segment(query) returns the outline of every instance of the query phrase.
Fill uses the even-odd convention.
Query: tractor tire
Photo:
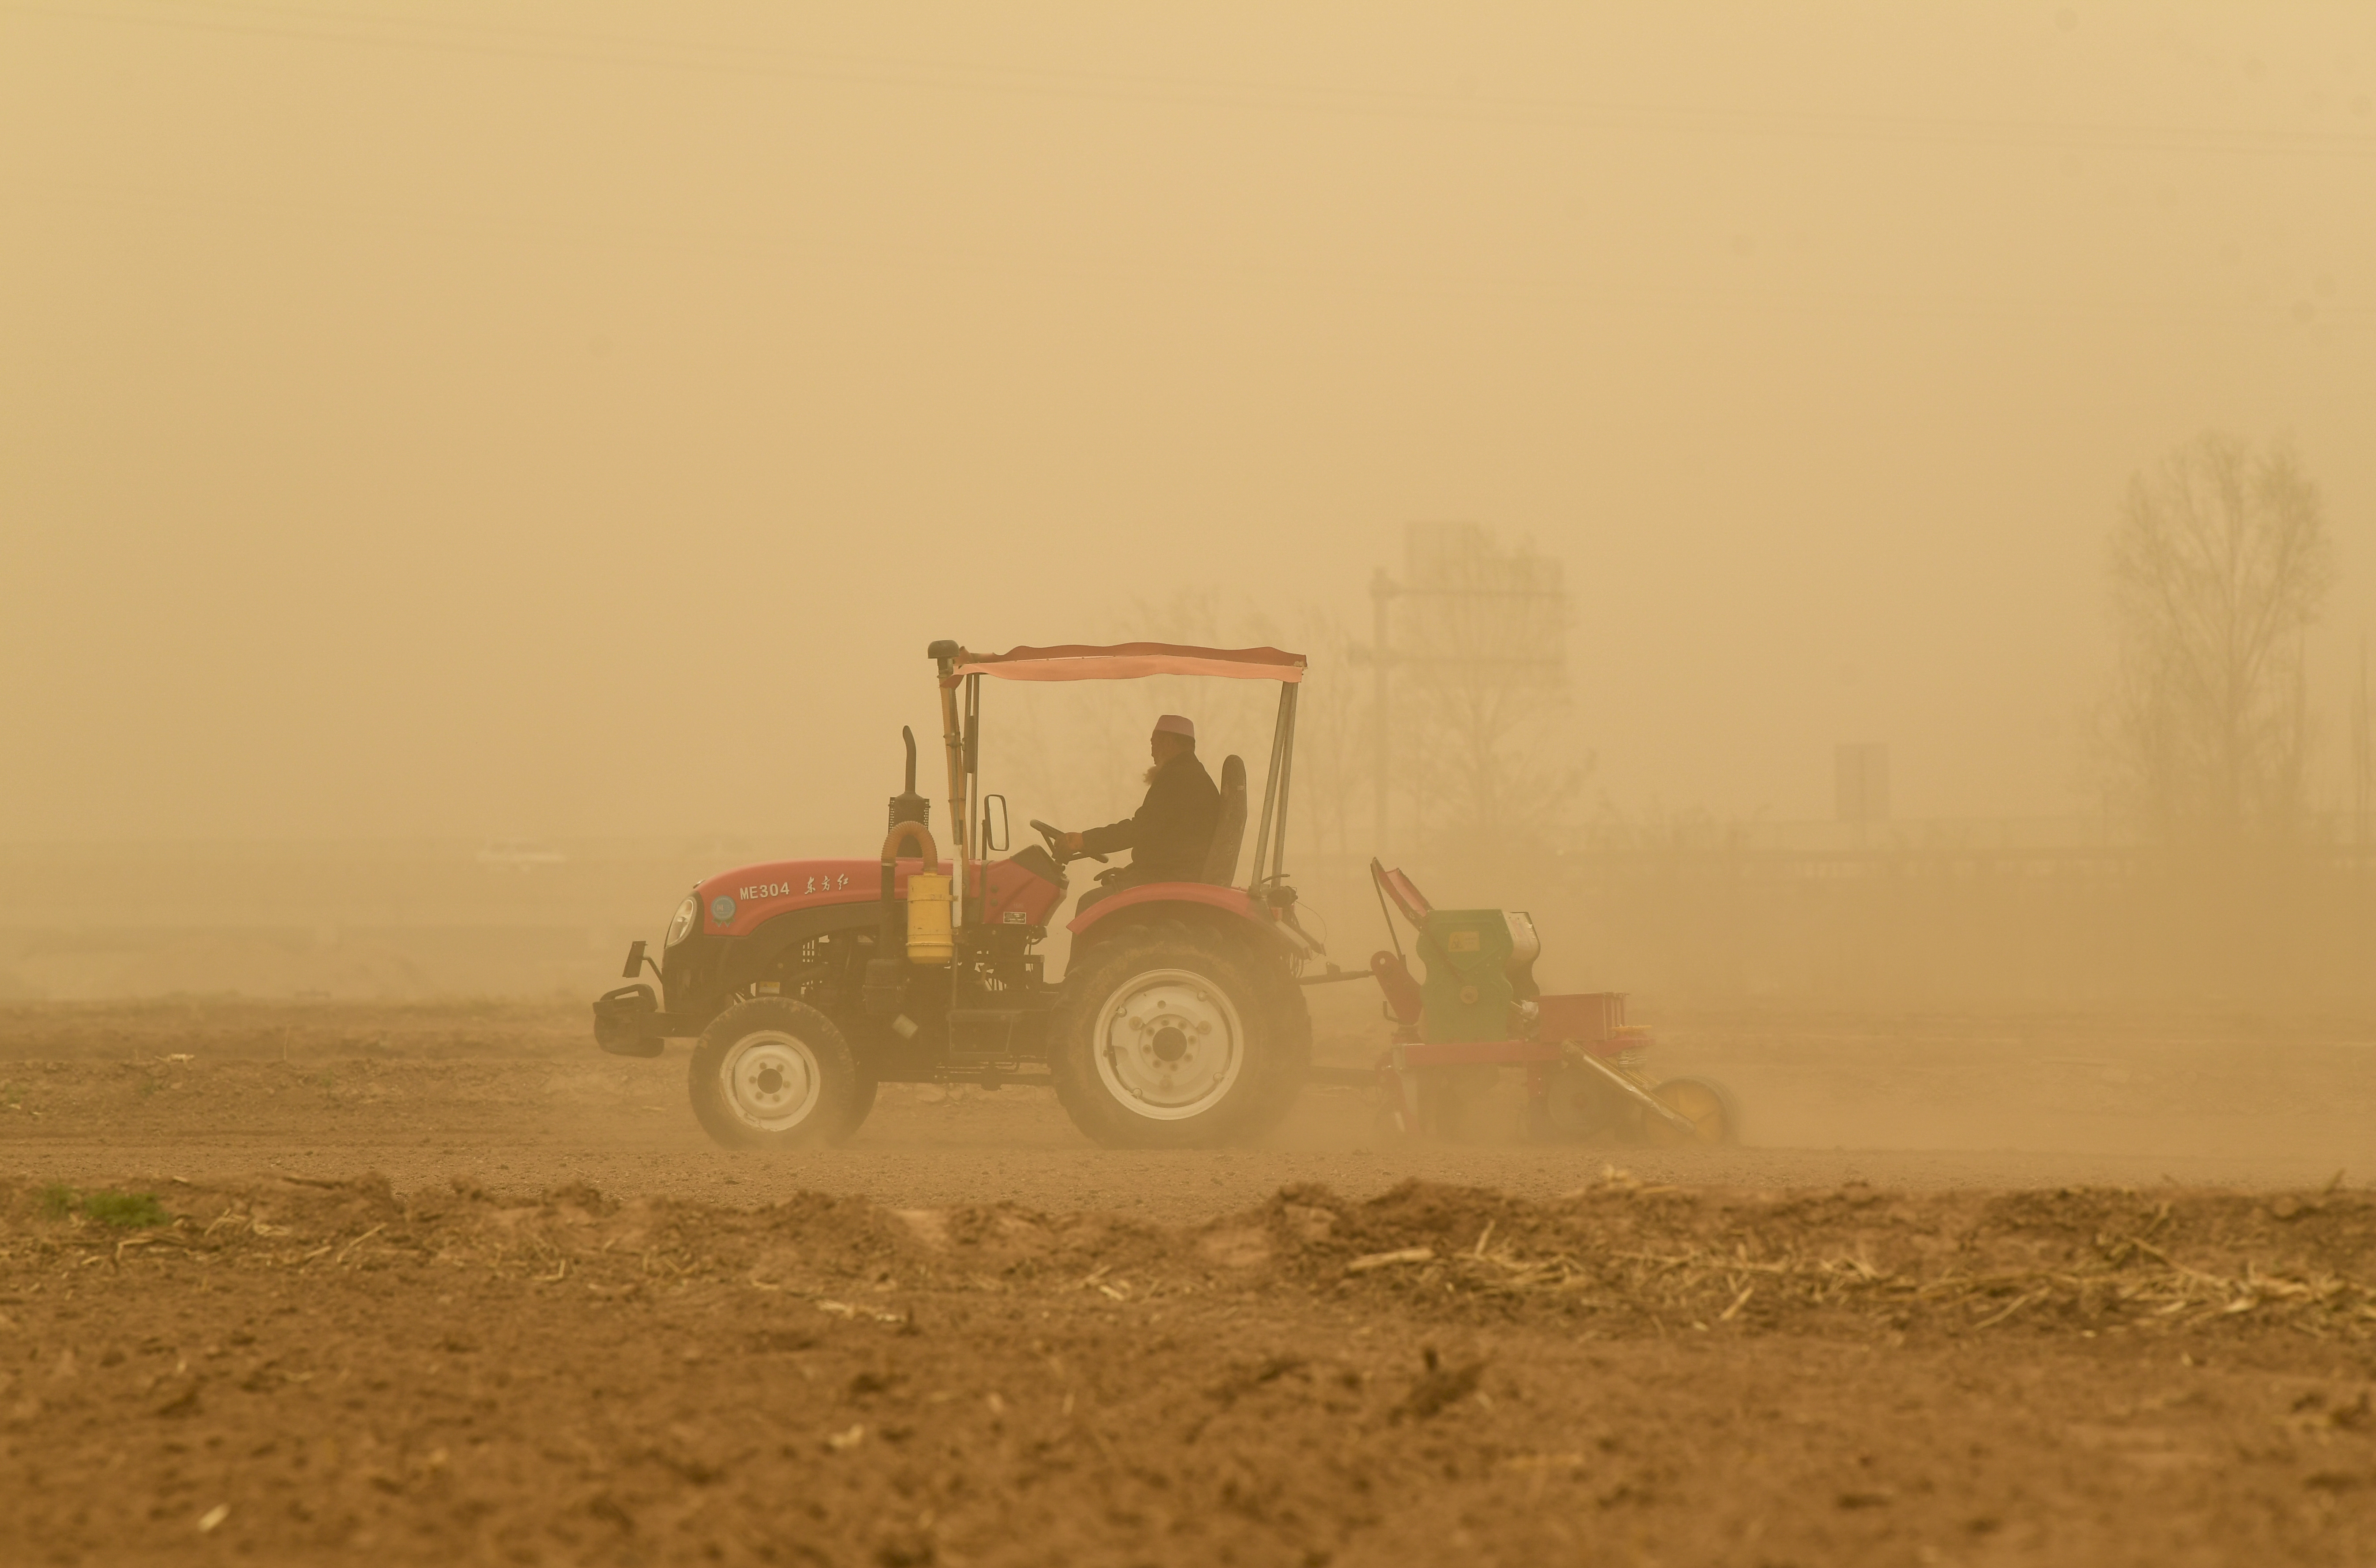
[[[1215,932],[1168,923],[1119,936],[1092,952],[1067,978],[1049,1033],[1051,1074],[1060,1101],[1081,1132],[1105,1146],[1151,1148],[1206,1147],[1251,1139],[1274,1127],[1300,1089],[1309,1066],[1310,1026],[1300,992],[1289,978]]]
[[[1266,983],[1267,1017],[1272,1028],[1272,1087],[1246,1107],[1245,1119],[1236,1134],[1237,1141],[1251,1142],[1272,1132],[1293,1106],[1311,1073],[1313,1044],[1310,1012],[1302,989],[1282,966],[1256,964],[1257,972]]]
[[[872,1066],[862,1055],[852,1052],[856,1069],[852,1091],[844,1108],[838,1130],[827,1142],[838,1145],[856,1134],[870,1115],[876,1100],[880,1085]]]
[[[690,1059],[689,1086],[692,1107],[704,1128],[718,1143],[737,1149],[786,1150],[836,1145],[853,1133],[872,1102],[872,1075],[861,1074],[839,1028],[824,1014],[790,997],[761,996],[732,1004],[704,1030]]]

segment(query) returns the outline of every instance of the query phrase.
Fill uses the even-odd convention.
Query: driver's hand
[[[1078,831],[1071,831],[1063,834],[1060,842],[1065,852],[1069,854],[1080,854],[1083,847],[1083,834]]]

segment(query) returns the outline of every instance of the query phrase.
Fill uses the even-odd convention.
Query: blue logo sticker
[[[735,900],[731,897],[721,895],[713,899],[710,906],[710,913],[713,923],[723,925],[731,921],[736,909]]]

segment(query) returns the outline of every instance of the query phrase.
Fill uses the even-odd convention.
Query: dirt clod
[[[1395,1418],[1425,1420],[1476,1392],[1486,1363],[1480,1357],[1455,1368],[1443,1365],[1436,1349],[1431,1345],[1421,1349],[1425,1372],[1413,1384],[1395,1412]]]

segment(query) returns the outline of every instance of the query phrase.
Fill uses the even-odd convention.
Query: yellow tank
[[[945,965],[951,962],[953,955],[949,876],[920,871],[909,874],[907,884],[907,953],[910,963]]]

